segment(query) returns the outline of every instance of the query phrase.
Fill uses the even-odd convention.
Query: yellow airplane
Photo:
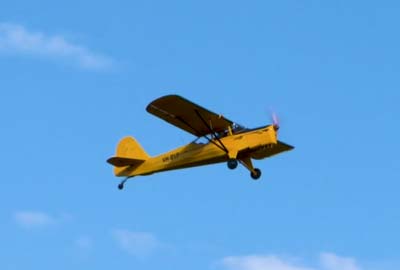
[[[149,156],[135,139],[129,136],[122,139],[117,146],[116,155],[106,161],[114,166],[114,175],[120,177],[125,177],[117,187],[122,190],[125,182],[130,178],[141,175],[148,175],[159,172],[217,163],[226,162],[229,169],[235,169],[239,163],[249,170],[251,178],[255,180],[259,179],[261,175],[261,170],[253,167],[252,159],[263,159],[293,149],[294,147],[277,140],[277,132],[279,128],[277,118],[273,115],[273,124],[251,129],[245,128],[188,100],[176,95],[169,95],[156,99],[145,108],[150,113],[177,127],[194,135],[198,138],[190,143],[176,149],[154,157]],[[199,142],[202,137],[206,139],[206,143]]]

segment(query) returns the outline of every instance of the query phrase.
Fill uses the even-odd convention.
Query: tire
[[[229,161],[228,159],[227,165],[229,169],[235,169],[238,165],[238,161],[235,159],[230,159]]]
[[[250,173],[251,178],[254,180],[258,180],[261,176],[261,170],[257,168],[254,168],[254,171]]]

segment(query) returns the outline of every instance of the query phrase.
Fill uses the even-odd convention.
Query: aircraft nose
[[[268,131],[270,132],[267,132],[268,136],[268,141],[274,144],[278,143],[277,142],[277,128],[276,130],[275,126],[271,126],[273,127]]]

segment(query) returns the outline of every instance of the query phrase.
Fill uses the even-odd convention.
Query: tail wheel
[[[235,159],[230,159],[229,161],[228,159],[227,165],[229,169],[235,169],[238,165],[238,161]]]
[[[133,177],[134,176],[129,176],[127,177],[121,181],[119,185],[118,184],[118,189],[121,190],[125,187],[124,186],[125,183],[128,179]]]
[[[257,168],[253,168],[255,169],[250,173],[251,178],[254,180],[258,180],[261,176],[261,170]]]

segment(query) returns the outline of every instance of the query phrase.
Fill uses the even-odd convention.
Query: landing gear
[[[131,175],[131,177],[127,177],[123,180],[121,182],[118,186],[118,189],[121,190],[124,188],[124,185],[127,180],[132,177]]]
[[[235,169],[238,165],[238,161],[235,159],[230,159],[229,161],[228,159],[227,165],[229,169]]]
[[[246,168],[250,171],[250,175],[253,180],[258,180],[261,176],[261,170],[257,168],[254,168],[250,157],[246,157],[248,158],[239,159],[239,162]]]
[[[253,172],[252,170],[250,174],[250,175],[253,180],[258,180],[261,176],[261,170],[257,168],[254,168]]]

